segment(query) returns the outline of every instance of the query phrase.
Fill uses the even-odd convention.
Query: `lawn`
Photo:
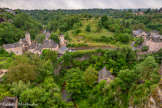
[[[97,20],[93,18],[94,19],[86,20],[87,19],[82,20],[82,27],[78,28],[81,30],[80,33],[76,34],[75,35],[74,30],[72,30],[68,31],[68,34],[71,40],[68,42],[71,44],[83,44],[81,43],[88,45],[90,47],[95,47],[108,46],[112,46],[112,44],[105,42],[96,41],[95,39],[100,39],[102,35],[103,36],[108,37],[113,37],[113,33],[103,28],[102,28],[99,33],[97,30]],[[92,31],[88,32],[85,30],[87,25],[89,24],[91,28],[91,30]]]

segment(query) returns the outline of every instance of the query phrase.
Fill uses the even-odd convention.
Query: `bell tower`
[[[64,46],[65,44],[65,42],[64,35],[60,35],[59,38],[60,42],[60,46]]]
[[[25,38],[28,44],[31,45],[31,40],[30,33],[28,32],[25,33]]]

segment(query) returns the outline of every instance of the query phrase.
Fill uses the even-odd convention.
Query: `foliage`
[[[83,74],[83,77],[89,87],[93,87],[94,83],[97,81],[98,77],[98,73],[93,67],[89,66],[85,71]]]
[[[86,31],[89,32],[91,31],[91,26],[89,25],[86,26]]]
[[[59,44],[60,42],[60,41],[57,35],[53,33],[52,33],[50,37],[50,39],[51,39],[55,42]]]
[[[39,43],[43,43],[43,41],[45,38],[45,34],[40,34],[36,35],[36,36],[35,40]]]
[[[57,52],[55,51],[50,50],[46,49],[44,51],[43,49],[42,56],[45,56],[43,57],[47,60],[51,60],[51,62],[55,62],[57,59]]]
[[[149,46],[146,46],[146,45],[142,47],[142,51],[148,52],[147,51],[149,50]]]

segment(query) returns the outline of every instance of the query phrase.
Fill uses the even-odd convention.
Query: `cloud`
[[[79,9],[96,8],[112,8],[116,9],[133,8],[161,8],[162,0],[0,0],[0,7],[6,7],[16,9]]]

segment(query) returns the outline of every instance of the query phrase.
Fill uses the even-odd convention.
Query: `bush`
[[[142,47],[142,51],[143,51],[147,52],[149,49],[149,47],[145,45],[145,46]]]

